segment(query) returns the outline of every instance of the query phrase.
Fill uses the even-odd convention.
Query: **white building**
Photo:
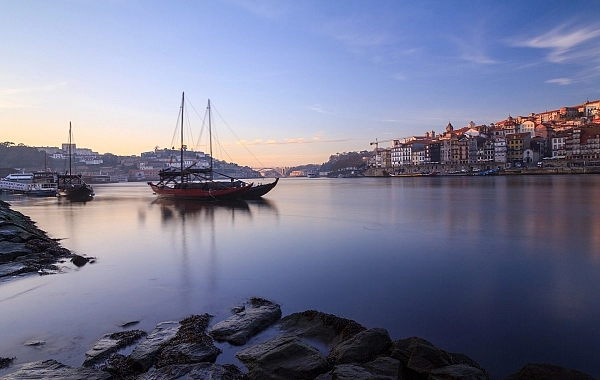
[[[532,121],[527,120],[520,124],[518,128],[518,133],[530,133],[531,137],[535,137],[535,123]]]

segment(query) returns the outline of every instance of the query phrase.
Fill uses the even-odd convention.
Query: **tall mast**
[[[69,175],[73,174],[72,173],[72,163],[71,165],[72,157],[72,139],[71,126],[71,122],[70,120],[69,129],[68,150],[69,154]]]
[[[183,176],[184,162],[184,113],[184,92],[182,92],[181,116],[181,143],[180,156],[181,154],[180,161],[180,168],[181,182],[185,181],[184,180]]]
[[[213,180],[213,160],[212,143],[212,139],[211,118],[211,114],[210,99],[208,99],[208,111],[209,131],[209,136],[210,156],[210,180]]]

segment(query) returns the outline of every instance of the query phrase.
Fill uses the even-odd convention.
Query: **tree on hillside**
[[[362,151],[360,152],[350,152],[336,153],[335,155],[331,155],[328,162],[324,163],[321,170],[328,171],[332,171],[341,170],[350,167],[363,168],[368,160],[372,156],[372,152],[368,151]]]
[[[11,142],[0,143],[0,167],[4,167],[23,168],[29,170],[39,170],[45,167],[46,161],[46,154],[37,150],[36,148],[26,146],[21,143],[17,145]]]

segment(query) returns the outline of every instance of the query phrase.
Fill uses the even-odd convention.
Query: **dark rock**
[[[392,343],[389,333],[384,328],[375,328],[360,332],[334,347],[329,354],[328,359],[338,364],[357,363],[365,363],[373,360],[381,354],[388,351]]]
[[[24,343],[24,347],[25,346],[39,347],[42,346],[46,344],[46,341],[42,340],[31,340],[33,341],[28,341]]]
[[[236,314],[244,311],[245,309],[245,305],[240,305],[242,306],[237,306],[232,308],[231,311],[232,313]]]
[[[82,267],[83,266],[89,262],[89,259],[85,257],[77,255],[73,255],[73,256],[71,259],[71,261],[74,265],[78,267]]]
[[[10,205],[5,202],[0,202],[0,265],[0,277],[14,276],[25,273],[38,272],[42,274],[48,274],[58,272],[58,268],[54,265],[59,259],[71,256],[71,252],[60,246],[56,240],[49,238],[45,232],[37,228],[29,218],[20,213],[10,209]]]
[[[429,375],[428,380],[488,380],[489,378],[481,369],[464,364],[456,364],[436,369],[431,371]]]
[[[16,275],[23,272],[22,271],[26,268],[26,265],[22,263],[14,262],[9,262],[11,263],[0,264],[0,277],[4,277],[9,276]]]
[[[155,358],[166,342],[175,338],[179,326],[179,322],[162,322],[157,325],[150,335],[137,346],[135,348],[128,358],[137,365],[142,372],[148,370],[153,364]]]
[[[434,369],[445,367],[451,364],[451,360],[449,356],[445,351],[441,350],[426,340],[418,337],[410,337],[412,338],[402,339],[394,342],[390,356],[401,361],[404,366],[419,373],[427,373]]]
[[[205,362],[214,363],[217,357],[222,351],[211,342],[200,342],[198,343],[180,343],[176,345],[170,345],[161,350],[161,351],[157,357],[155,365],[158,368],[169,365],[178,364],[189,364]]]
[[[573,369],[569,369],[554,365],[548,364],[535,364],[529,363],[522,368],[516,373],[509,376],[506,380],[585,380],[594,380],[594,378],[587,374]]]
[[[437,347],[423,338],[415,337],[395,341],[392,345],[390,356],[399,360],[407,370],[408,374],[414,373],[424,375],[428,375],[434,370],[453,365],[462,364],[476,368],[482,371],[486,377],[489,377],[483,368],[472,359],[463,354],[451,354]]]
[[[230,364],[223,365],[210,363],[200,363],[191,365],[171,365],[156,369],[155,371],[143,374],[137,377],[136,380],[168,380],[177,379],[200,380],[240,380],[245,379],[244,375],[237,366]]]
[[[116,352],[121,349],[133,344],[148,334],[146,332],[139,330],[130,330],[121,332],[104,334],[100,339],[96,341],[91,349],[85,353],[86,358],[81,366],[86,367],[91,367],[107,359],[111,354]]]
[[[176,364],[193,364],[203,362],[214,362],[222,351],[214,345],[212,338],[206,332],[211,316],[207,314],[190,316],[177,323],[173,322],[160,323],[151,334],[135,348],[128,358],[133,364],[135,370],[143,372],[154,366],[158,368]]]
[[[139,375],[143,373],[143,369],[137,364],[132,360],[119,353],[112,353],[105,362],[104,361],[100,367],[101,370],[111,374],[115,379],[126,380],[135,379]]]
[[[206,329],[212,316],[206,314],[201,315],[194,315],[184,319],[180,322],[180,326],[175,337],[164,343],[156,359],[155,364],[157,368],[169,365],[178,364],[191,364],[203,362],[214,362],[221,352],[221,350],[215,346],[211,337],[206,334]]]
[[[23,227],[11,224],[5,224],[0,226],[0,240],[10,241],[15,242],[24,242],[32,238],[41,236],[38,234],[34,234],[24,229]]]
[[[129,321],[131,322],[127,322],[120,325],[119,327],[126,328],[133,326],[137,324],[139,324],[140,321]]]
[[[325,344],[330,348],[366,329],[366,328],[354,321],[313,310],[310,310],[292,314],[281,319],[278,324],[280,329],[285,332],[305,338],[314,340]]]
[[[25,243],[16,243],[8,241],[0,241],[0,263],[7,263],[12,261],[21,256],[27,255],[33,252],[27,247]]]
[[[0,380],[16,380],[51,379],[70,380],[108,380],[112,377],[109,373],[92,369],[84,368],[77,368],[64,365],[54,360],[41,361],[24,364],[22,368],[13,373],[0,377]]]
[[[315,380],[385,380],[400,379],[401,365],[399,361],[395,359],[387,357],[379,357],[375,361],[359,365],[361,364],[343,364],[337,365],[330,371],[315,378]]]
[[[271,339],[267,341],[239,351],[236,356],[249,370],[246,376],[250,379],[279,379],[283,380],[304,379],[311,379],[326,372],[330,369],[329,365],[325,357],[315,348],[301,341],[298,337],[290,335],[283,335]]]
[[[16,358],[6,358],[0,357],[0,369],[6,368],[10,366],[12,364],[15,359]]]
[[[248,339],[261,331],[278,320],[281,316],[281,311],[280,306],[270,301],[258,298],[252,298],[249,306],[242,311],[214,325],[209,332],[212,337],[218,341],[226,341],[234,345],[242,345],[247,343]]]

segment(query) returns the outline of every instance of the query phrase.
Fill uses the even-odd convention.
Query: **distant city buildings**
[[[565,107],[555,110],[513,118],[509,115],[506,119],[487,125],[477,125],[472,121],[465,127],[456,130],[449,121],[443,133],[427,132],[422,136],[415,136],[385,141],[393,143],[390,148],[379,148],[382,141],[370,144],[377,144],[371,166],[387,168],[394,172],[401,172],[404,167],[434,164],[462,166],[483,165],[506,168],[534,165],[543,160],[596,160],[600,162],[600,99],[571,107]]]
[[[103,182],[132,181],[144,181],[159,180],[159,170],[171,167],[180,167],[182,156],[180,150],[168,149],[157,149],[153,151],[143,153],[139,156],[118,156],[110,154],[101,155],[87,148],[77,148],[75,144],[62,144],[62,148],[54,147],[36,147],[40,151],[44,151],[48,158],[49,168],[62,173],[68,169],[69,154],[71,157],[71,167],[72,171],[83,175],[84,178],[103,178]],[[228,163],[218,160],[213,160],[213,166],[216,171],[226,176],[238,178],[253,178],[262,177],[260,173],[248,167],[243,167],[233,163]],[[183,167],[209,168],[210,164],[210,156],[202,152],[183,151]]]

